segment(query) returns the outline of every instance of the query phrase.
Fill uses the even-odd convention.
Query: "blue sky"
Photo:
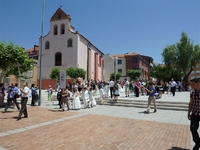
[[[134,52],[152,57],[156,63],[162,63],[162,58],[161,54],[164,48],[168,45],[174,44],[179,41],[181,33],[185,32],[195,45],[200,43],[200,0],[45,0],[44,27],[44,35],[48,34],[50,27],[50,19],[59,7],[61,6],[64,11],[71,16],[71,24],[75,29],[77,31],[88,39],[88,40],[105,54],[121,54],[129,52]],[[15,44],[23,47],[26,49],[32,48],[34,44],[38,45],[38,39],[41,35],[42,13],[42,8],[43,0],[0,0],[0,41],[10,42],[11,41]]]

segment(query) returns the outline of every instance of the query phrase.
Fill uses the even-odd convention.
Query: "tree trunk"
[[[17,61],[18,74],[19,75],[18,80],[18,87],[21,88],[21,73],[18,62]]]
[[[3,80],[6,73],[6,71],[1,70],[0,77],[0,83],[3,83]]]

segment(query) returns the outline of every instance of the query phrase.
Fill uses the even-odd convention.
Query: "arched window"
[[[48,41],[46,41],[45,45],[45,49],[50,49],[50,42]]]
[[[63,34],[65,34],[65,24],[61,24],[61,29],[60,27],[61,31],[60,33]]]
[[[54,25],[54,35],[57,35],[58,28],[57,25]]]
[[[62,53],[58,52],[55,54],[55,66],[61,66],[62,64]]]
[[[72,39],[68,39],[68,47],[73,47],[73,43]]]

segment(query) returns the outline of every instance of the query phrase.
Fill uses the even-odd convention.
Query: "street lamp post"
[[[42,65],[41,67],[42,63],[42,57],[43,43],[43,35],[44,21],[44,12],[45,0],[43,1],[42,14],[42,19],[41,34],[41,47],[39,53],[40,57],[39,66],[39,100],[38,104],[40,107],[41,103],[41,95],[42,81]]]

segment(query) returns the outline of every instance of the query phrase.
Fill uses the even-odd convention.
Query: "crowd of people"
[[[164,82],[161,80],[154,81],[134,80],[130,80],[128,81],[125,77],[124,81],[114,81],[110,79],[110,80],[106,82],[104,81],[100,81],[90,80],[86,82],[82,82],[82,83],[79,82],[72,84],[69,82],[66,87],[67,88],[61,89],[59,85],[59,83],[56,89],[57,93],[58,104],[60,108],[64,111],[64,106],[66,105],[67,106],[67,110],[71,109],[75,109],[76,110],[81,108],[81,103],[83,104],[83,108],[90,108],[96,105],[96,100],[95,102],[94,96],[98,98],[102,104],[105,98],[110,98],[117,102],[119,95],[124,92],[125,93],[125,97],[133,96],[137,97],[145,95],[152,97],[156,99],[162,98],[163,93],[175,95],[176,90],[182,91],[183,87],[181,83],[179,81],[177,82],[174,81],[173,78],[168,82]],[[48,93],[48,101],[52,101],[52,96],[53,90],[49,84],[49,87],[47,91]],[[154,99],[150,98],[148,98],[152,101]],[[156,107],[154,111],[155,113],[156,111]],[[71,104],[73,106],[70,108]],[[71,101],[72,99],[72,103],[70,103]],[[152,90],[153,87],[153,92]]]
[[[25,81],[23,84],[23,88],[18,88],[18,83],[13,84],[13,83],[8,87],[7,94],[7,102],[5,106],[4,113],[7,112],[10,105],[12,103],[15,108],[16,106],[19,112],[19,116],[18,114],[17,120],[20,120],[22,115],[23,114],[24,114],[23,118],[28,118],[27,105],[29,94],[29,90],[28,85]],[[5,95],[5,90],[4,85],[2,82],[0,85],[0,102],[1,100],[0,104],[1,104],[0,106],[4,106],[4,100],[6,93]],[[21,108],[17,102],[17,98],[18,98],[21,97]]]

